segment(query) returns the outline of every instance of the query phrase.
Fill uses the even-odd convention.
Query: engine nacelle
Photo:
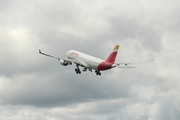
[[[67,66],[68,64],[68,62],[67,62],[62,59],[60,59],[60,64],[64,66]]]

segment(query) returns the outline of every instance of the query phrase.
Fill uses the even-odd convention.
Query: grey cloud
[[[178,57],[179,53],[178,42],[179,37],[178,32],[178,6],[175,0],[172,1],[170,7],[168,2],[159,0],[156,2],[148,1],[139,1],[132,4],[132,1],[116,1],[112,2],[106,1],[66,1],[62,0],[60,1],[54,0],[52,1],[1,1],[0,10],[0,54],[1,58],[0,67],[0,119],[6,120],[10,118],[15,119],[79,119],[135,119],[139,120],[144,119],[150,119],[154,120],[158,119],[179,119],[179,77],[178,73],[179,69]],[[101,77],[97,77],[94,73],[88,72],[79,76],[74,73],[74,65],[66,67],[61,66],[57,60],[39,55],[38,49],[53,55],[64,57],[67,50],[74,49],[105,59],[111,51],[115,44],[121,45],[117,60],[117,62],[131,62],[145,59],[153,56],[156,58],[154,62],[149,64],[137,65],[135,69],[115,69],[103,72]]]
[[[11,0],[7,0],[5,1],[1,0],[0,3],[1,3],[0,6],[0,10],[2,10],[12,4],[14,2]]]
[[[128,91],[124,91],[125,88],[128,89],[128,86],[124,86],[120,85],[113,87],[113,84],[109,84],[110,82],[108,79],[107,81],[104,77],[104,81],[101,81],[94,77],[93,76],[94,80],[92,79],[86,79],[85,76],[78,79],[67,78],[63,75],[50,78],[46,75],[41,77],[31,74],[33,75],[22,75],[16,76],[10,79],[11,86],[7,86],[7,87],[3,89],[9,90],[7,92],[8,96],[4,95],[0,96],[3,98],[1,103],[4,104],[18,104],[22,105],[24,104],[42,106],[53,107],[58,105],[62,106],[74,103],[78,103],[84,101],[91,101],[101,99],[109,99],[121,97],[123,98],[130,97],[132,93],[128,93]],[[1,82],[8,80],[7,78],[3,78],[2,77]],[[64,74],[70,74],[66,72],[65,72]],[[99,86],[102,82],[104,83],[100,86]],[[73,74],[72,72],[69,73]],[[118,88],[120,87],[121,89]]]
[[[111,36],[116,37],[113,39],[119,39],[125,41],[126,40],[140,41],[143,46],[144,47],[150,49],[150,51],[154,51],[156,52],[160,51],[162,47],[161,37],[158,32],[157,34],[152,28],[145,25],[141,25],[140,21],[135,20],[137,19],[123,18],[118,17],[110,20],[112,24],[111,32]]]

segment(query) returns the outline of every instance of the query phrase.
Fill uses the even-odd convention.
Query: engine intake
[[[67,62],[62,59],[60,59],[60,64],[64,66],[67,66],[68,64],[68,62]]]

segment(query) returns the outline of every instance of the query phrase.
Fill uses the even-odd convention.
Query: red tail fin
[[[113,50],[112,52],[106,60],[106,62],[108,62],[114,64],[117,54],[119,47],[119,45],[116,45]]]

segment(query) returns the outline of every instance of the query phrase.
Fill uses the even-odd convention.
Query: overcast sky
[[[3,120],[95,120],[180,120],[180,79],[179,75],[180,67],[180,13],[180,4],[179,0],[0,0],[0,98],[0,119]],[[77,76],[74,71],[75,65],[65,67],[60,65],[58,60],[43,56],[38,53],[38,48],[44,52],[61,57],[65,57],[66,50],[73,49],[93,55],[105,60],[117,43],[120,47],[116,62],[132,62],[143,61],[151,58],[155,58],[154,62],[146,64],[136,65],[136,69],[114,69],[102,72],[102,76],[96,76],[95,73],[87,72]]]

